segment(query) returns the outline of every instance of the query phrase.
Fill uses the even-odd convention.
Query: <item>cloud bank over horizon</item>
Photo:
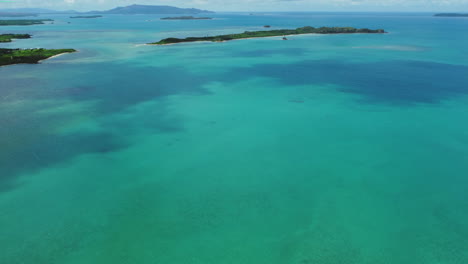
[[[191,7],[219,11],[404,11],[429,11],[433,12],[440,11],[468,11],[468,0],[187,0],[81,0],[0,0],[0,9],[15,8],[45,8],[61,10],[73,9],[81,11],[94,10],[104,10],[120,6],[124,6],[134,4],[157,5],[167,5],[187,8]]]

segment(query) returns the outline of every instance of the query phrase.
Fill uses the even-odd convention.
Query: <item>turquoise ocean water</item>
[[[55,19],[55,24],[23,27],[0,27],[0,33],[32,33],[34,38],[0,45],[6,47],[76,48],[79,52],[50,59],[39,65],[16,65],[0,68],[0,264],[81,264],[85,263],[226,264],[237,263],[272,264],[467,264],[468,258],[468,18],[433,18],[431,14],[349,13],[217,13],[214,20],[188,21],[160,21],[158,16],[138,15],[132,16],[108,15],[100,19],[69,19],[64,15],[46,16]],[[274,38],[240,40],[222,43],[196,43],[166,46],[140,45],[167,37],[199,36],[259,30],[267,24],[275,28],[292,28],[304,26],[344,26],[384,28],[389,34],[291,36],[287,42]]]

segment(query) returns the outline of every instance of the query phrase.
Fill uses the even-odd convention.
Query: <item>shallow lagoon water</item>
[[[76,48],[79,52],[50,59],[39,65],[17,65],[0,68],[0,251],[0,263],[308,263],[451,263],[468,263],[468,132],[466,123],[468,83],[467,36],[459,34],[468,24],[466,19],[433,18],[431,14],[307,13],[258,13],[254,15],[219,13],[210,21],[159,21],[156,16],[106,16],[101,19],[69,19],[65,16],[54,16],[54,25],[0,28],[1,32],[33,33],[34,38],[1,45],[7,47]],[[351,26],[387,29],[388,35],[324,35],[290,36],[288,42],[273,38],[243,40],[221,43],[199,43],[164,46],[139,45],[171,36],[181,37],[260,29],[268,23],[274,28],[310,26]]]

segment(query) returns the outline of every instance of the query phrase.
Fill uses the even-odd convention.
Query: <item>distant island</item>
[[[188,14],[211,13],[215,13],[211,11],[192,8],[180,8],[172,6],[154,5],[139,5],[135,4],[131,5],[122,7],[118,7],[108,10],[98,11],[80,12],[73,10],[68,10],[60,11],[48,9],[36,8],[25,8],[5,9],[1,9],[0,12],[2,14],[6,14],[6,16],[10,16],[15,13],[20,13],[24,15],[50,14],[72,14],[76,15],[97,14]]]
[[[2,43],[11,42],[13,38],[14,39],[26,39],[31,38],[31,35],[27,34],[0,34],[0,43]]]
[[[181,8],[170,6],[166,6],[144,5],[138,5],[134,4],[129,6],[122,7],[118,7],[110,10],[104,11],[96,11],[86,12],[88,13],[111,14],[189,14],[210,13],[215,13],[207,10],[203,10],[192,8]]]
[[[72,16],[69,18],[74,19],[82,19],[80,18],[86,19],[99,18],[103,17],[100,15],[92,15],[88,16]]]
[[[434,16],[439,17],[468,17],[468,14],[458,13],[437,13],[439,14],[435,14]]]
[[[163,20],[209,20],[213,18],[208,17],[201,17],[185,16],[180,16],[178,17],[165,17],[160,19]]]
[[[25,17],[36,16],[39,14],[31,13],[22,13],[6,12],[0,12],[0,17]]]
[[[33,20],[0,20],[0,26],[15,26],[19,25],[21,26],[32,25],[45,24],[44,22],[54,21],[51,19],[35,19]]]
[[[382,29],[372,30],[367,28],[359,29],[351,27],[324,27],[316,28],[307,26],[302,28],[292,29],[273,30],[267,31],[245,31],[244,33],[202,37],[190,37],[182,39],[178,38],[169,38],[163,39],[157,42],[149,43],[151,45],[164,45],[180,43],[191,42],[204,41],[219,42],[240,39],[255,38],[270,37],[291,35],[308,34],[334,34],[371,33],[387,33]]]

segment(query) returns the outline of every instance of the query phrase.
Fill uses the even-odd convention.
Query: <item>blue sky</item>
[[[81,10],[103,10],[119,6],[134,4],[167,5],[182,7],[192,7],[217,11],[404,11],[427,11],[434,12],[449,11],[468,12],[468,0],[0,0],[0,8],[31,7],[51,8],[61,10],[70,9]]]

